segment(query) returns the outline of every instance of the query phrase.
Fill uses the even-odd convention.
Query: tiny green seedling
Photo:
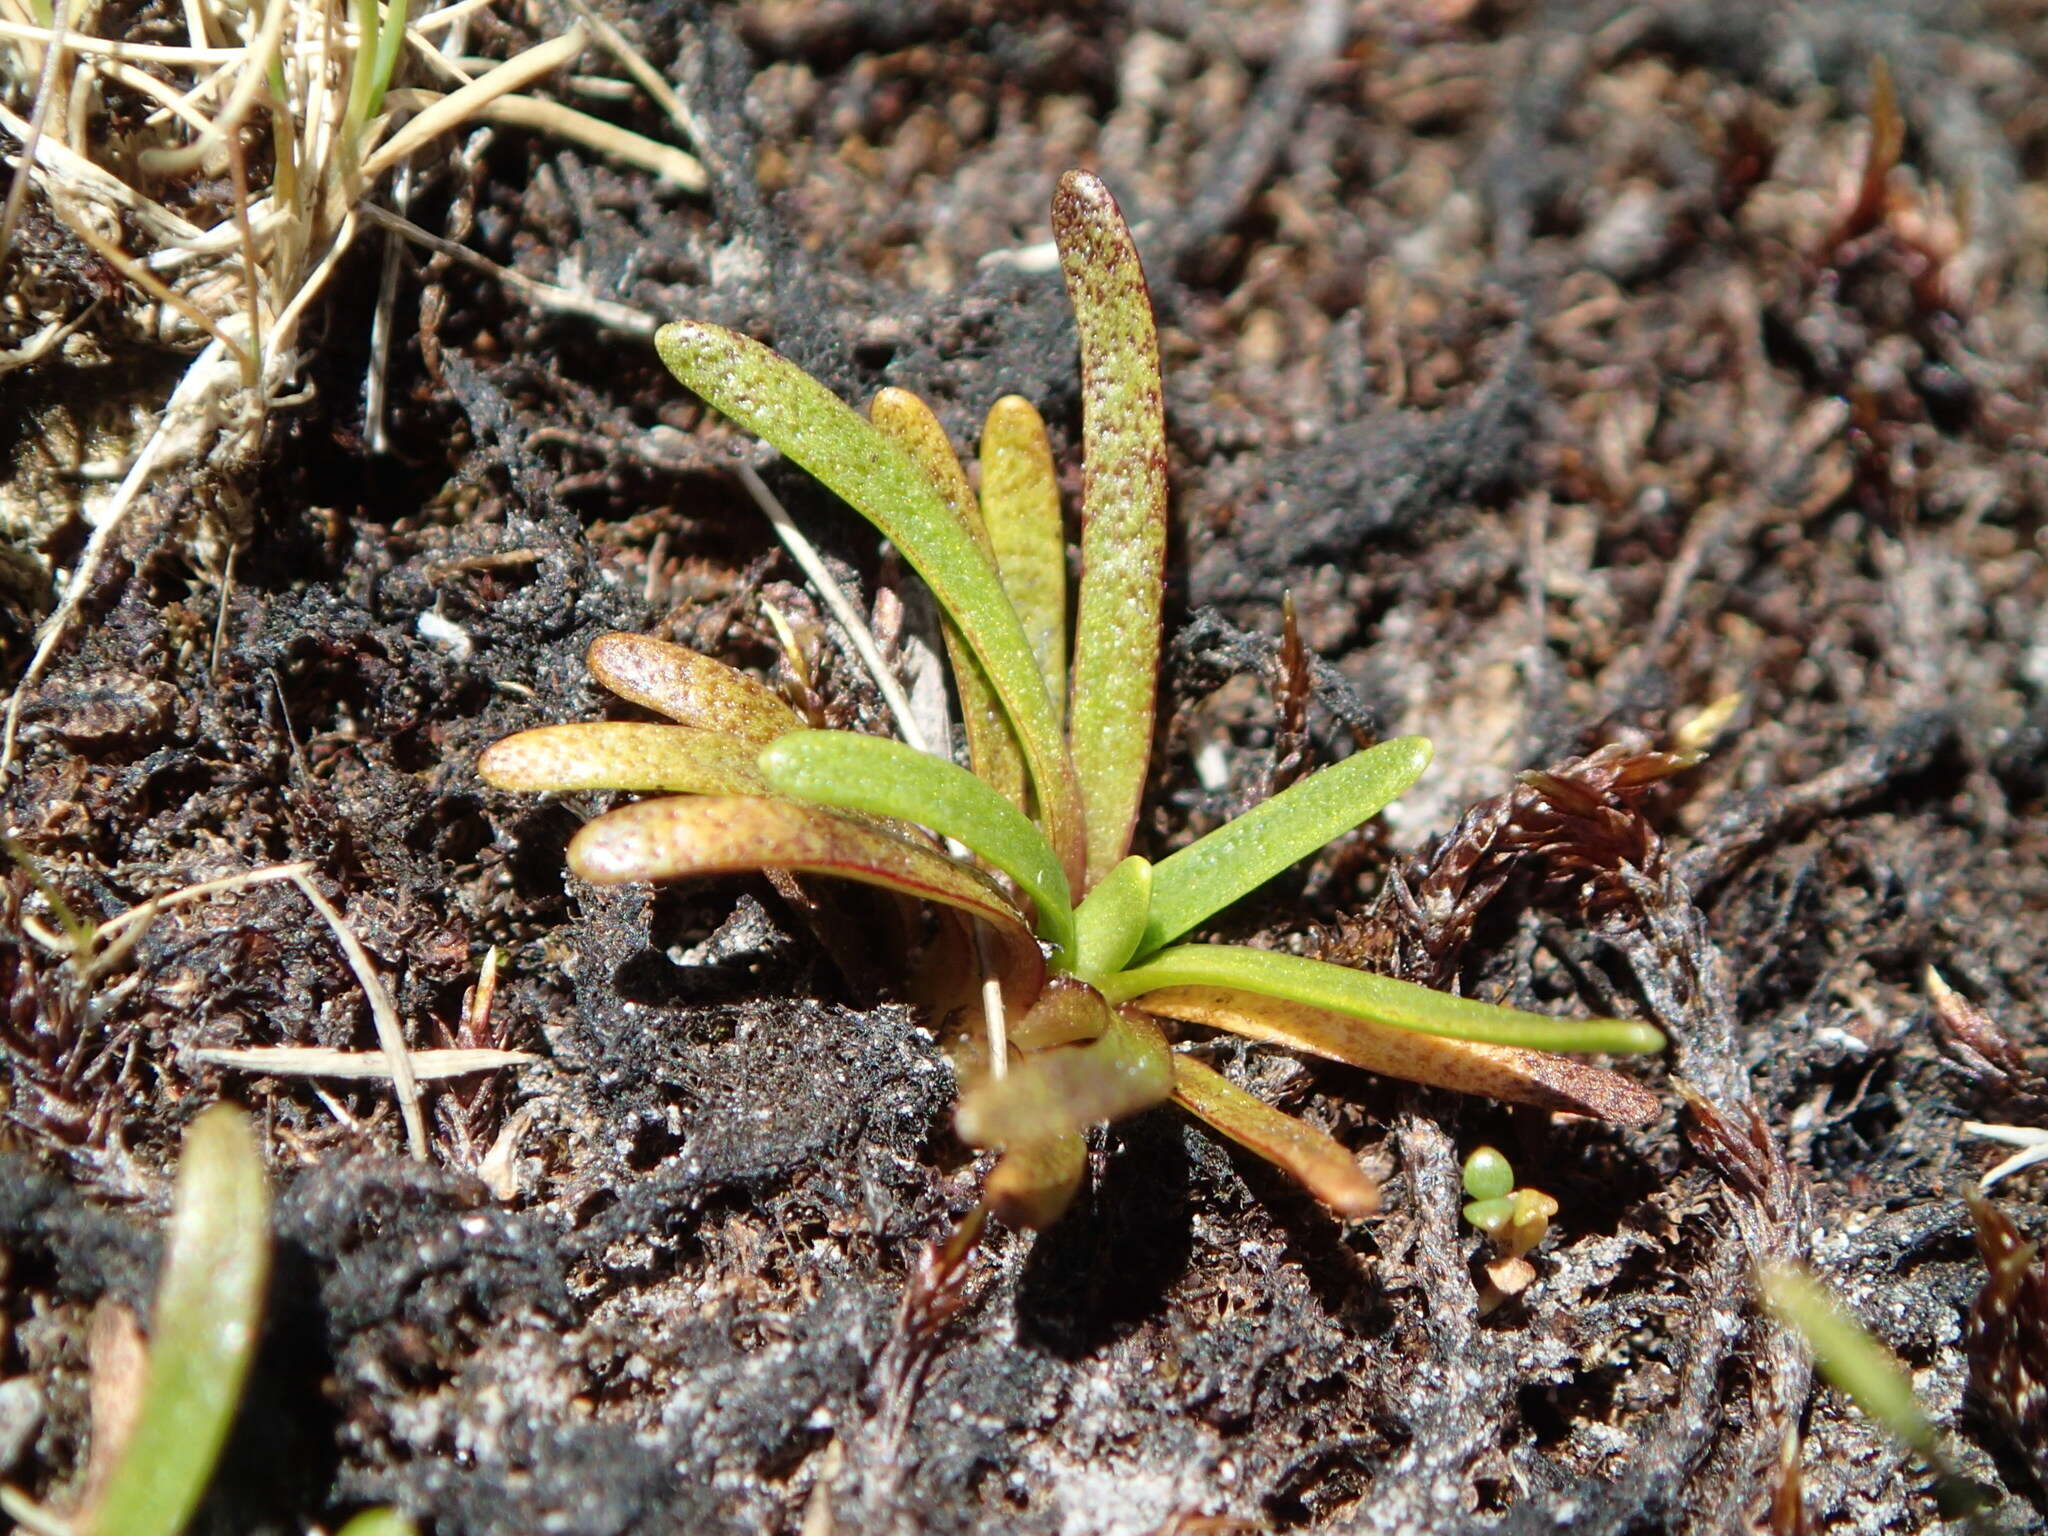
[[[950,910],[925,958],[953,1014],[988,1025],[989,1051],[963,1051],[958,1130],[967,1143],[1004,1151],[987,1184],[987,1207],[1011,1223],[1041,1227],[1063,1211],[1082,1177],[1085,1130],[1169,1100],[1291,1173],[1345,1216],[1375,1210],[1378,1188],[1335,1139],[1271,1108],[1168,1042],[1162,1021],[1189,1021],[1425,1083],[1638,1124],[1655,1114],[1656,1100],[1633,1081],[1551,1052],[1655,1052],[1664,1037],[1647,1023],[1553,1020],[1290,954],[1180,941],[1239,898],[1378,813],[1417,780],[1432,752],[1420,737],[1388,741],[1313,775],[1156,865],[1129,853],[1152,743],[1167,525],[1166,457],[1157,343],[1140,261],[1113,198],[1092,174],[1066,174],[1053,202],[1053,224],[1081,342],[1084,453],[1081,569],[1069,660],[1065,547],[1051,447],[1038,412],[1017,396],[996,402],[983,433],[978,495],[929,407],[903,389],[884,390],[867,419],[760,343],[703,321],[664,326],[656,347],[679,381],[814,475],[888,537],[936,596],[961,706],[971,769],[877,736],[811,729],[769,688],[712,659],[648,638],[608,634],[590,648],[592,674],[614,692],[675,724],[575,723],[522,732],[488,749],[478,770],[495,787],[533,791],[620,789],[663,794],[597,817],[570,844],[570,869],[595,883],[659,880],[771,869],[860,880]],[[998,987],[966,984],[978,924]]]
[[[1511,1165],[1503,1154],[1491,1146],[1480,1146],[1466,1160],[1461,1178],[1469,1199],[1462,1209],[1464,1219],[1488,1238],[1494,1255],[1484,1266],[1488,1286],[1479,1299],[1481,1312],[1488,1312],[1528,1287],[1537,1275],[1527,1256],[1542,1242],[1560,1205],[1554,1197],[1536,1188],[1516,1187]]]

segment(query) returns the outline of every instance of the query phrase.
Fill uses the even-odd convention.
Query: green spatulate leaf
[[[600,884],[745,873],[774,868],[846,878],[952,906],[983,920],[999,939],[1006,998],[1017,1007],[1038,996],[1046,973],[1039,946],[1020,914],[986,879],[943,855],[823,809],[776,799],[741,797],[663,797],[623,807],[587,823],[570,842],[567,862],[579,877]]]
[[[1137,952],[1142,955],[1158,949],[1337,837],[1372,818],[1411,786],[1431,761],[1432,745],[1419,736],[1388,741],[1315,773],[1164,860],[1154,868],[1151,910]]]
[[[230,1429],[256,1345],[269,1265],[270,1241],[268,1189],[253,1129],[243,1111],[224,1103],[203,1111],[187,1132],[179,1165],[167,1253],[151,1328],[148,1372],[133,1433],[84,1529],[92,1536],[177,1536],[196,1509]]]
[[[810,803],[915,822],[954,839],[1014,880],[1037,909],[1039,934],[1061,952],[1072,948],[1074,922],[1065,876],[1047,839],[1014,805],[979,778],[956,765],[892,740],[837,731],[804,731],[785,736],[759,755],[759,774],[775,792]]]
[[[1067,734],[1086,812],[1088,889],[1127,853],[1148,766],[1154,720],[1167,527],[1167,466],[1159,353],[1148,291],[1137,252],[1113,196],[1089,171],[1070,171],[1061,178],[1052,204],[1053,227],[1080,339],[1084,438],[1082,566]]]
[[[1120,862],[1090,892],[1075,914],[1076,941],[1072,968],[1074,974],[1091,981],[1113,974],[1130,960],[1145,929],[1153,887],[1154,868],[1142,856],[1132,855]]]
[[[1079,789],[1033,651],[992,563],[908,455],[823,386],[758,342],[707,322],[685,320],[662,327],[655,338],[659,354],[674,376],[721,412],[760,436],[820,480],[894,542],[967,637],[1016,728],[1030,771],[1040,816],[1071,883],[1081,878],[1087,864]]]
[[[1139,965],[1107,979],[1101,988],[1111,1003],[1133,1000],[1164,988],[1219,987],[1262,994],[1354,1016],[1391,1028],[1429,1035],[1546,1050],[1627,1054],[1661,1050],[1666,1042],[1661,1031],[1649,1024],[1611,1019],[1561,1020],[1439,992],[1425,987],[1317,960],[1236,946],[1186,945],[1165,949]]]

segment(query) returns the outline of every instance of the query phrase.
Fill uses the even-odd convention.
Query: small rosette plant
[[[1155,865],[1130,852],[1154,731],[1167,522],[1166,457],[1157,341],[1140,261],[1113,198],[1092,174],[1064,176],[1053,203],[1053,224],[1081,343],[1084,456],[1081,565],[1069,656],[1067,561],[1054,464],[1043,421],[1020,397],[998,400],[984,427],[977,493],[931,410],[910,392],[885,389],[864,418],[771,349],[706,321],[672,323],[656,336],[663,362],[698,396],[811,473],[889,538],[937,598],[972,769],[878,736],[811,729],[777,693],[718,661],[650,638],[609,634],[591,646],[589,667],[605,687],[675,724],[582,723],[524,731],[489,748],[478,771],[498,788],[535,791],[610,789],[658,794],[595,818],[570,843],[570,869],[593,883],[656,881],[764,870],[849,878],[933,904],[942,917],[923,953],[922,995],[993,1030],[990,1049],[964,1051],[957,1129],[968,1144],[1002,1151],[986,1183],[986,1208],[1013,1224],[1042,1227],[1066,1209],[1084,1173],[1086,1130],[1169,1101],[1292,1174],[1346,1217],[1376,1209],[1377,1186],[1334,1138],[1267,1105],[1168,1042],[1167,1025],[1184,1020],[1409,1080],[1635,1124],[1655,1115],[1656,1099],[1632,1080],[1558,1053],[1658,1051],[1663,1035],[1642,1022],[1550,1019],[1283,952],[1181,941],[1239,898],[1376,814],[1417,780],[1432,751],[1420,737],[1388,741],[1321,770]],[[995,985],[976,985],[978,956]]]

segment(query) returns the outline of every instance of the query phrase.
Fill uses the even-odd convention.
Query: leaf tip
[[[478,756],[475,767],[478,777],[491,787],[504,790],[515,790],[527,787],[520,772],[522,752],[515,744],[519,738],[515,735],[491,744]]]
[[[1084,168],[1072,168],[1062,174],[1057,184],[1053,200],[1053,215],[1056,222],[1064,218],[1086,217],[1116,210],[1116,201],[1106,185],[1097,174]]]
[[[578,878],[594,884],[613,885],[653,877],[647,872],[648,853],[643,840],[607,816],[588,823],[571,838],[566,857],[568,868]]]

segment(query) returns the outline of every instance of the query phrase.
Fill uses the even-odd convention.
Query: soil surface
[[[1675,1042],[1640,1074],[1670,1107],[1641,1132],[1468,1100],[1228,1041],[1203,1047],[1233,1078],[1331,1131],[1389,1177],[1385,1213],[1351,1225],[1168,1110],[1099,1133],[1082,1206],[1042,1237],[993,1232],[955,1295],[917,1281],[984,1171],[952,1135],[953,1069],[888,974],[847,976],[764,879],[602,893],[565,877],[566,839],[604,800],[497,794],[472,771],[483,746],[526,725],[625,714],[582,670],[593,635],[642,630],[780,677],[770,606],[790,620],[838,719],[885,728],[876,695],[730,470],[762,452],[667,380],[648,345],[440,255],[401,250],[383,454],[361,405],[383,235],[363,234],[317,316],[307,398],[274,416],[258,473],[225,488],[188,469],[155,484],[33,696],[0,813],[43,875],[91,918],[234,871],[306,859],[385,977],[414,1044],[530,1049],[536,1064],[428,1088],[429,1163],[414,1163],[386,1086],[225,1070],[195,1052],[249,1046],[375,1047],[369,1007],[330,931],[291,884],[258,885],[167,911],[88,996],[37,935],[56,923],[25,873],[9,877],[0,967],[0,1478],[62,1509],[87,1476],[95,1317],[147,1309],[180,1129],[219,1097],[259,1116],[277,1188],[277,1279],[249,1406],[202,1524],[293,1533],[390,1501],[437,1533],[1516,1531],[1926,1530],[1941,1522],[1930,1473],[1829,1390],[1754,1303],[1754,1265],[1806,1258],[1896,1352],[2006,1529],[2041,1525],[2039,1406],[1968,1387],[1973,1361],[2044,1356],[2044,1310],[2018,1305],[2011,1337],[1965,1337],[1984,1274],[1960,1192],[2003,1153],[1964,1122],[2048,1123],[2028,1050],[2043,1041],[2048,947],[2048,13],[2018,0],[1031,4],[770,1],[610,8],[703,124],[701,196],[524,128],[470,130],[418,180],[411,219],[534,280],[660,318],[699,315],[758,334],[851,399],[897,383],[928,398],[964,448],[1000,393],[1036,400],[1078,487],[1075,345],[1045,215],[1060,170],[1097,167],[1137,228],[1164,334],[1176,515],[1167,700],[1140,849],[1158,856],[1364,736],[1427,733],[1437,764],[1393,814],[1231,914],[1231,938],[1317,944],[1380,969],[1543,1010],[1649,1017]],[[1481,1239],[1459,1219],[1458,1161],[1486,1141],[1561,1204],[1529,1290],[1482,1315]],[[866,525],[782,465],[767,477],[883,618],[923,610]],[[502,57],[572,19],[544,0],[477,14],[471,50]],[[1275,643],[1288,593],[1321,660],[1304,717]],[[14,556],[3,656],[18,676],[41,599]],[[643,95],[576,100],[658,140],[676,132]],[[465,1024],[464,998],[491,946],[505,959],[490,1018]],[[2038,1172],[1998,1190],[2023,1233],[2048,1222]],[[82,542],[75,519],[29,553],[62,569]],[[1688,745],[1705,761],[1653,780],[1641,754]],[[164,376],[165,355],[110,336],[125,366]],[[179,35],[178,7],[148,6],[133,35]],[[1884,145],[1883,60],[1902,121],[1895,164]]]

